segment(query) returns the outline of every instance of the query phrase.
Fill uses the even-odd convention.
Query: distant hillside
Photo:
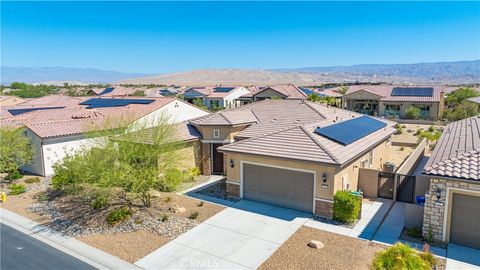
[[[292,83],[300,85],[308,85],[325,83],[366,82],[411,83],[420,83],[433,84],[437,83],[452,84],[480,83],[480,60],[471,61],[407,64],[379,65],[363,65],[328,67],[314,67],[294,69],[255,70],[237,69],[208,69],[192,71],[130,79],[119,81],[122,83],[141,84],[141,83],[164,84],[191,85],[234,84],[251,85],[265,85],[279,83]]]
[[[33,83],[56,82],[61,82],[66,81],[88,83],[108,83],[129,78],[142,77],[146,76],[149,74],[130,73],[126,73],[89,68],[79,68],[57,67],[13,67],[1,66],[1,84],[6,85],[16,81],[18,82]]]

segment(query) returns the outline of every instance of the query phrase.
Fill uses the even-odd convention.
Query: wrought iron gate
[[[394,195],[395,175],[395,173],[385,172],[379,172],[378,178],[377,195],[379,197],[389,199],[393,199]]]
[[[397,180],[398,187],[397,190],[397,200],[402,202],[413,203],[415,202],[415,189],[416,177],[411,175],[403,175],[399,174]]]

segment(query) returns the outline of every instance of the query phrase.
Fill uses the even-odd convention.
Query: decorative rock
[[[310,240],[310,242],[308,244],[309,247],[317,249],[320,249],[324,247],[324,244],[322,242],[315,240]]]
[[[179,205],[173,205],[175,206],[171,206],[170,209],[172,212],[177,213],[185,213],[187,211],[186,208],[178,206]]]

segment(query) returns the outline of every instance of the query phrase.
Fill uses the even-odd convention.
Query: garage
[[[314,173],[295,170],[244,163],[243,166],[243,196],[245,199],[263,202],[288,208],[309,212],[313,212]]]
[[[480,223],[480,197],[456,193],[453,193],[452,202],[450,236],[450,242],[452,243],[480,249],[480,231],[478,227]]]

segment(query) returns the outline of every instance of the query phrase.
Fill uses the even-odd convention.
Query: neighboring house
[[[308,94],[312,92],[311,90],[304,88],[298,87],[292,84],[279,84],[275,85],[257,88],[258,87],[251,87],[252,89],[249,93],[239,97],[237,100],[242,104],[246,104],[267,99],[280,99],[299,100],[303,100],[307,98]]]
[[[301,100],[263,100],[188,121],[202,133],[202,170],[204,174],[225,174],[227,178],[227,192],[230,196],[255,200],[313,213],[319,216],[332,218],[333,194],[339,190],[357,190],[359,168],[369,168],[381,170],[384,163],[389,162],[390,135],[395,132],[392,122],[359,114],[349,111]]]
[[[146,88],[144,87],[128,87],[116,85],[114,85],[106,88],[100,91],[97,89],[90,90],[86,95],[93,96],[111,97],[118,96],[131,96],[138,91],[139,92],[145,92]]]
[[[184,99],[190,103],[194,103],[194,101],[198,99],[201,100],[203,105],[209,108],[219,108],[223,107],[228,108],[233,108],[241,105],[235,100],[239,97],[250,92],[247,88],[240,86],[215,86],[213,87],[193,87],[186,89],[183,93]]]
[[[480,104],[480,96],[476,97],[475,97],[467,99],[469,101],[474,102],[478,104]]]
[[[434,240],[458,244],[480,249],[480,232],[479,228],[480,220],[480,116],[475,116],[447,125],[422,173],[430,179],[430,185],[426,195],[424,210],[423,233],[426,238],[431,233]]]
[[[162,88],[157,88],[151,89],[147,95],[145,96],[150,97],[165,97],[176,96],[182,88],[180,87],[166,87]]]
[[[23,103],[25,100],[21,98],[14,96],[0,96],[0,107],[5,106],[11,106]]]
[[[90,147],[98,141],[85,133],[107,128],[114,128],[115,123],[129,124],[133,127],[138,124],[143,128],[151,127],[161,119],[167,119],[172,123],[180,123],[190,119],[206,115],[209,113],[176,98],[136,98],[132,97],[100,98],[85,98],[77,100],[75,104],[70,103],[72,98],[65,99],[63,104],[59,103],[60,97],[48,97],[44,99],[57,100],[54,106],[39,106],[21,107],[15,106],[2,109],[2,117],[1,124],[7,126],[25,126],[27,135],[31,140],[35,153],[32,163],[21,168],[25,171],[44,176],[53,174],[53,165],[64,158],[67,154],[71,154],[86,147]],[[40,103],[47,101],[43,99]],[[32,103],[37,102],[32,99]]]
[[[381,85],[354,85],[349,87],[348,91],[343,97],[343,104],[346,109],[370,115],[404,119],[406,116],[406,111],[411,105],[420,109],[420,118],[427,120],[435,120],[440,118],[443,112],[444,104],[445,87],[441,86],[403,86]]]

